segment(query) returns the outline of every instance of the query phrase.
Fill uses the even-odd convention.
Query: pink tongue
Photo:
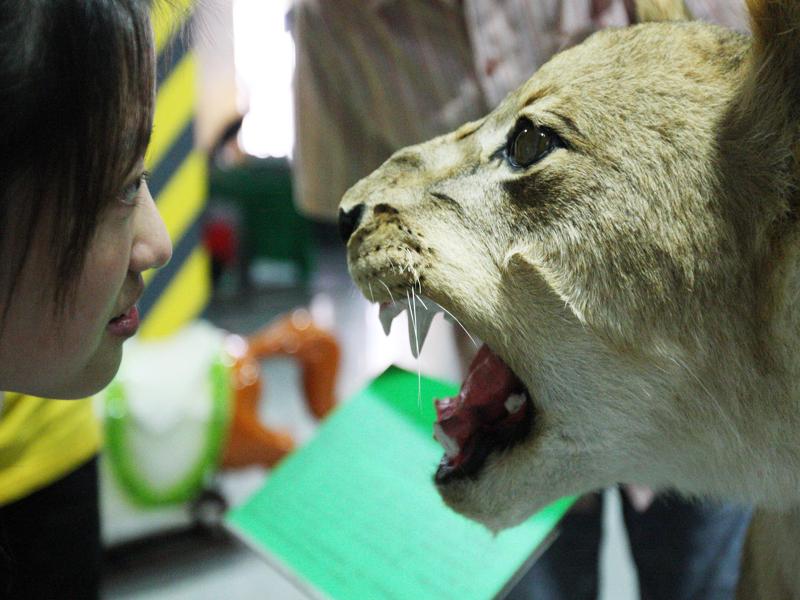
[[[467,441],[478,431],[482,429],[488,431],[504,429],[513,425],[527,412],[523,410],[510,414],[504,403],[511,394],[523,393],[525,389],[522,383],[505,363],[484,344],[480,349],[470,365],[468,373],[458,395],[454,397],[436,400],[437,421],[444,433],[458,444],[459,448],[463,449]]]

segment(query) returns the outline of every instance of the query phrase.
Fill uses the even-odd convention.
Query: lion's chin
[[[539,493],[529,493],[516,487],[512,473],[507,472],[503,464],[507,456],[495,453],[488,458],[480,476],[476,478],[451,479],[443,483],[436,482],[437,490],[444,503],[453,511],[480,524],[495,533],[522,523],[538,510],[558,497],[538,497]]]

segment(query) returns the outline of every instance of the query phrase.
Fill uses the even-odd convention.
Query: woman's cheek
[[[127,222],[105,223],[99,229],[88,254],[83,273],[83,284],[86,294],[86,302],[92,305],[93,312],[107,316],[109,311],[113,311],[117,298],[129,269],[132,240],[131,228]]]

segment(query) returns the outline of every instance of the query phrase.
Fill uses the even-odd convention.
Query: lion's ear
[[[684,0],[636,0],[635,3],[636,16],[637,22],[683,21],[692,19],[692,16],[685,3]]]
[[[780,106],[761,105],[762,110],[774,111],[787,108],[795,123],[800,106],[800,19],[800,3],[796,0],[748,0],[753,39],[751,74],[763,100],[767,100]],[[764,98],[768,94],[772,94],[772,98]]]
[[[745,79],[736,108],[742,130],[751,132],[751,138],[757,141],[761,147],[771,147],[772,164],[762,166],[770,172],[783,169],[788,164],[792,165],[792,177],[796,180],[800,175],[800,134],[797,127],[800,122],[800,33],[800,0],[746,0],[750,14],[753,39]]]

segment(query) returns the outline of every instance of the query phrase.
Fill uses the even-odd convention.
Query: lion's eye
[[[526,120],[519,124],[511,138],[508,146],[507,153],[510,163],[515,167],[528,167],[545,156],[554,146],[554,136],[547,131]]]

